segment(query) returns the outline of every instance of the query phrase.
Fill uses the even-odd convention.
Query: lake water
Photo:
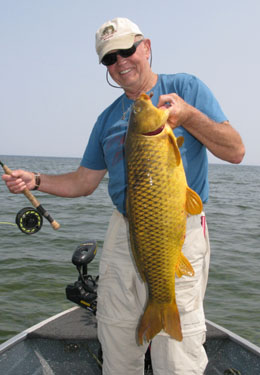
[[[34,193],[43,206],[61,225],[59,231],[54,231],[47,220],[44,219],[43,228],[32,236],[24,234],[14,225],[17,212],[22,208],[32,206],[24,195],[16,195],[10,194],[4,183],[0,183],[0,343],[23,330],[53,315],[73,306],[73,302],[66,301],[65,286],[77,280],[77,271],[71,262],[72,253],[79,244],[91,238],[98,241],[99,252],[89,267],[90,274],[97,275],[99,256],[107,226],[113,207],[107,192],[107,181],[106,177],[92,196],[70,199],[56,197],[38,192]],[[259,281],[260,245],[260,166],[222,165],[210,164],[209,169],[210,191],[210,200],[205,206],[211,241],[211,263],[209,281],[205,301],[206,318],[227,328],[260,346],[260,292]],[[79,164],[80,158],[56,158],[5,156],[0,156],[0,160],[13,169],[20,168],[54,174],[74,170]]]

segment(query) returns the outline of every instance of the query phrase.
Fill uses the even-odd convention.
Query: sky
[[[107,85],[105,77],[106,68],[99,64],[95,50],[95,32],[105,22],[116,17],[126,17],[137,23],[145,36],[151,39],[153,56],[152,68],[155,73],[175,73],[184,72],[196,75],[212,90],[233,127],[237,129],[242,137],[246,147],[246,155],[242,163],[246,165],[260,165],[260,150],[259,145],[260,131],[259,120],[260,98],[259,92],[260,82],[260,0],[191,0],[173,1],[133,0],[129,1],[49,0],[0,0],[0,155],[19,155],[73,157],[81,157],[84,152],[90,133],[98,115],[115,99],[122,93],[122,89],[114,89]],[[214,163],[219,161],[209,153],[209,161]]]

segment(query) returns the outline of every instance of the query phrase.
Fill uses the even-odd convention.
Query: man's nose
[[[118,54],[117,55],[117,63],[121,64],[125,63],[127,58],[125,57],[123,57]]]

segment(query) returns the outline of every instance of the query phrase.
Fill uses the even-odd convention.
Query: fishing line
[[[8,222],[0,222],[0,224],[9,225],[17,226],[16,225],[16,224]]]
[[[95,354],[95,353],[92,352],[88,346],[86,346],[86,348],[89,353],[93,358],[101,369],[102,367],[103,366],[101,361],[99,359]]]
[[[17,226],[23,233],[28,234],[33,234],[37,232],[41,229],[43,220],[41,215],[38,211],[33,208],[29,207],[26,207],[19,211],[16,216],[16,224],[9,222],[0,222],[0,224],[4,225],[8,225]]]

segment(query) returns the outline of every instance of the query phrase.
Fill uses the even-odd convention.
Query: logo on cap
[[[113,25],[108,25],[110,26],[105,27],[102,33],[101,38],[101,39],[106,40],[112,37],[113,37],[113,36],[116,32],[116,31]]]

